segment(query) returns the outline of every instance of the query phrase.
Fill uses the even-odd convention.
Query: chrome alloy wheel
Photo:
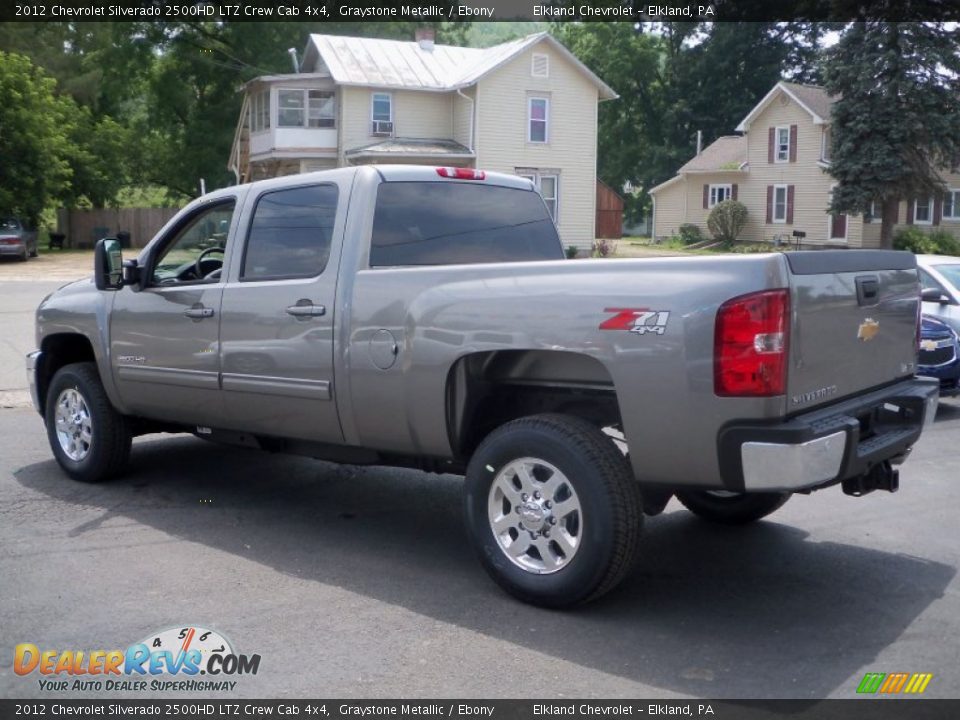
[[[70,459],[76,462],[82,461],[90,452],[92,440],[92,426],[90,413],[86,401],[76,388],[67,388],[61,392],[57,399],[55,415],[55,427],[58,440],[63,451]]]
[[[501,469],[491,484],[488,500],[488,517],[491,529],[501,549],[510,561],[525,571],[535,574],[548,574],[556,572],[570,563],[579,548],[583,534],[583,520],[580,502],[573,486],[563,473],[550,463],[536,458],[522,458],[510,462]]]

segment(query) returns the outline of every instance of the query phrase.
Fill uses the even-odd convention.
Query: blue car
[[[956,332],[947,324],[931,316],[923,314],[922,322],[917,375],[938,378],[940,382],[940,393],[942,397],[960,394],[960,341]]]

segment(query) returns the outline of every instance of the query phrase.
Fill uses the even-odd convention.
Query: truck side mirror
[[[103,238],[96,243],[94,256],[95,270],[95,284],[98,290],[118,290],[123,287],[122,266],[122,251],[120,241],[115,238]]]
[[[948,304],[949,300],[941,291],[939,288],[934,288],[923,288],[921,292],[921,300],[924,302],[934,302],[942,304]]]

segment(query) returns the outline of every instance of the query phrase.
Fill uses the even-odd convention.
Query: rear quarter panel
[[[439,267],[359,269],[340,289],[345,304],[338,305],[346,351],[341,360],[349,382],[339,382],[338,404],[348,442],[378,449],[447,457],[451,455],[445,416],[445,390],[450,368],[466,354],[499,349],[536,349],[583,353],[601,362],[614,382],[635,474],[646,482],[712,484],[718,477],[716,435],[722,424],[738,418],[773,418],[784,413],[784,398],[760,399],[718,398],[713,393],[713,339],[716,308],[730,297],[762,289],[787,286],[785,264],[778,255],[758,255],[746,257],[568,261]],[[663,334],[600,329],[601,323],[616,315],[607,308],[633,308],[670,313]],[[371,358],[370,340],[383,328],[396,338],[400,350],[395,364],[387,370],[377,369]]]

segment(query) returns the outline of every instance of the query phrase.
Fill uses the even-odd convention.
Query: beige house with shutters
[[[864,248],[879,247],[880,225],[878,212],[867,215],[830,215],[827,210],[834,181],[830,174],[830,124],[832,100],[823,88],[781,81],[758,103],[735,129],[739,134],[719,138],[679,169],[677,175],[652,189],[654,225],[652,235],[660,240],[678,234],[680,224],[693,223],[708,237],[707,216],[716,203],[726,199],[737,199],[748,208],[748,222],[739,239],[756,242],[796,242],[794,231],[804,233],[802,245]],[[949,191],[945,196],[904,200],[900,204],[895,232],[909,224],[922,229],[945,229],[960,237],[960,173],[943,173]]]
[[[413,42],[315,34],[310,37],[297,73],[257,77],[242,88],[244,98],[228,165],[239,183],[270,177],[357,164],[406,163],[475,168],[527,176],[542,193],[564,244],[589,249],[595,237],[598,103],[618,95],[549,33],[539,33],[486,49],[436,45],[431,30],[419,30]]]

